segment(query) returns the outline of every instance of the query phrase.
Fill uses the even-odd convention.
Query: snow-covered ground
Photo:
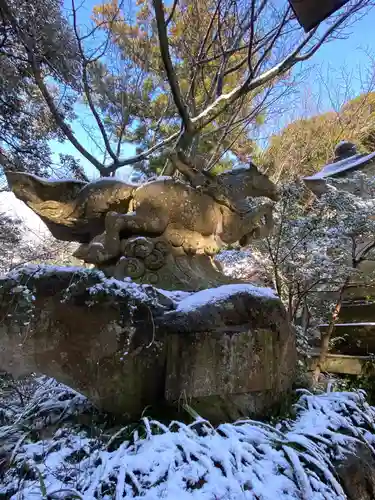
[[[245,284],[231,284],[205,290],[194,293],[180,301],[177,306],[177,311],[182,312],[187,312],[195,309],[203,305],[211,303],[219,303],[228,299],[232,295],[239,293],[246,293],[260,297],[269,298],[276,298],[275,292],[271,289],[258,287],[253,285],[244,283]]]
[[[112,431],[98,428],[93,434],[94,424],[88,425],[91,408],[84,397],[51,379],[44,378],[35,379],[32,391],[20,390],[0,399],[1,426],[0,431],[0,497],[11,500],[56,498],[94,500],[99,498],[104,500],[130,498],[136,499],[201,500],[298,500],[345,500],[346,496],[338,480],[333,463],[344,458],[360,442],[374,453],[375,435],[375,410],[366,403],[362,393],[334,392],[318,395],[303,393],[295,408],[296,418],[273,425],[250,420],[223,424],[216,428],[200,418],[190,425],[175,421],[168,425],[146,418],[136,424]],[[86,426],[76,424],[85,415]]]

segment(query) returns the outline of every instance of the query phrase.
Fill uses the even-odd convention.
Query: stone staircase
[[[329,355],[327,356],[325,372],[339,374],[362,375],[368,372],[369,366],[375,359],[375,286],[368,287],[362,286],[352,286],[347,291],[344,297],[344,302],[340,314],[338,322],[331,337],[331,346]],[[320,337],[311,341],[311,356],[310,369],[313,370],[316,366],[319,358],[320,348]],[[329,325],[323,323],[320,327],[321,334],[325,332]]]

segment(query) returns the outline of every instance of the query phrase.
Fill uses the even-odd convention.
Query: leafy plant
[[[174,421],[165,424],[145,417],[140,422],[118,428],[108,429],[94,437],[79,423],[83,416],[92,410],[83,397],[54,381],[44,377],[30,380],[34,390],[27,402],[22,405],[17,397],[2,402],[2,406],[7,412],[7,423],[0,427],[0,441],[10,460],[3,474],[0,493],[8,498],[15,494],[38,498],[82,498],[90,500],[97,498],[152,498],[161,494],[171,499],[177,495],[192,498],[197,494],[229,499],[246,494],[252,499],[261,496],[266,500],[291,497],[312,499],[340,500],[345,497],[335,472],[335,465],[338,456],[344,456],[359,443],[372,450],[371,440],[375,438],[375,411],[367,404],[363,392],[332,392],[315,395],[303,390],[294,407],[294,414],[284,415],[275,425],[247,419],[214,427],[191,411],[194,421],[190,424]]]

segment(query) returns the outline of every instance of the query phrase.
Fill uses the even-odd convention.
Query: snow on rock
[[[360,442],[372,451],[375,443],[375,409],[369,406],[361,392],[330,393],[319,395],[303,394],[296,406],[297,415],[295,420],[281,422],[275,427],[265,423],[247,420],[223,424],[216,428],[199,418],[189,426],[176,421],[168,425],[146,418],[140,423],[96,438],[90,436],[88,431],[69,425],[68,421],[77,410],[80,396],[57,383],[44,378],[28,402],[23,404],[8,400],[4,408],[3,424],[0,428],[0,443],[6,444],[2,480],[0,484],[0,496],[13,500],[20,498],[75,498],[89,500],[100,498],[106,500],[127,498],[153,500],[160,498],[168,500],[241,500],[298,500],[345,500],[346,496],[340,484],[333,464],[335,460],[341,460]],[[39,440],[37,431],[49,426],[48,419],[52,413],[52,424],[60,422],[60,427],[52,437]]]
[[[141,301],[149,301],[149,296],[145,292],[142,286],[132,282],[130,278],[123,281],[118,280],[114,278],[106,278],[103,273],[101,277],[101,282],[92,286],[87,290],[92,297],[100,293],[107,293],[109,292],[113,295],[122,296],[126,295],[126,296],[130,295],[136,298]]]
[[[277,297],[275,293],[272,289],[268,288],[257,287],[250,284],[231,284],[229,285],[225,285],[215,288],[199,291],[180,301],[177,306],[177,312],[187,312],[198,308],[204,305],[216,303],[227,300],[233,295],[240,293],[247,293],[250,295],[254,295],[258,297],[263,297],[269,299],[276,299]]]
[[[170,291],[162,289],[156,289],[156,290],[165,296],[169,298],[174,302],[177,303],[190,296],[195,292],[177,291]]]
[[[107,278],[103,272],[96,269],[88,269],[77,266],[58,266],[41,264],[37,265],[30,264],[13,270],[8,273],[4,279],[6,281],[12,281],[16,283],[23,282],[24,278],[27,277],[37,280],[43,278],[48,278],[53,276],[66,277],[71,277],[70,284],[66,291],[67,295],[78,283],[87,282],[87,291],[92,298],[100,294],[109,294],[114,296],[131,297],[141,301],[147,302],[151,299],[155,299],[147,291],[147,287],[138,284],[134,282],[129,278],[122,280],[118,280],[114,278]]]
[[[93,298],[100,293],[108,293],[119,296],[131,295],[139,300],[148,301],[152,295],[157,300],[157,294],[152,294],[152,290],[154,290],[172,301],[178,312],[186,312],[197,308],[203,305],[217,303],[228,300],[231,296],[240,293],[246,293],[260,297],[275,299],[277,296],[273,290],[269,288],[259,287],[249,284],[232,284],[204,290],[197,292],[169,291],[161,289],[153,289],[153,287],[146,285],[140,285],[134,282],[129,277],[122,280],[118,280],[114,278],[107,278],[103,272],[96,269],[88,269],[77,266],[60,266],[40,264],[32,264],[11,270],[3,279],[17,283],[28,277],[36,280],[43,277],[46,278],[56,275],[63,276],[73,276],[71,286],[74,286],[76,281],[92,278],[98,282],[87,288],[88,292]]]
[[[79,266],[59,266],[43,264],[29,264],[12,270],[7,274],[6,279],[9,280],[19,281],[23,276],[29,276],[37,279],[43,276],[49,276],[54,275],[60,273],[76,274],[83,273],[92,273],[93,271],[85,269]],[[98,275],[102,275],[104,278],[104,273],[97,271]]]

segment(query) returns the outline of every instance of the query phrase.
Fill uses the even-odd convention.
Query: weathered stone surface
[[[369,446],[367,446],[359,441],[354,450],[348,453],[347,457],[338,463],[335,469],[341,484],[348,500],[373,500],[375,497],[375,457]]]
[[[224,326],[230,327],[249,324],[276,332],[286,329],[288,324],[286,319],[284,307],[278,297],[273,294],[272,290],[259,288],[246,284],[234,284],[216,288],[214,292],[210,290],[205,290],[195,293],[178,305],[175,310],[165,313],[165,330],[172,332],[201,332],[217,330]]]
[[[339,317],[340,323],[356,323],[371,322],[375,322],[375,303],[362,301],[358,302],[348,302],[343,305]]]
[[[267,329],[249,329],[243,328],[231,329],[227,327],[224,331],[169,335],[168,346],[165,394],[167,401],[176,402],[185,398],[194,409],[214,423],[228,419],[234,420],[248,415],[264,414],[268,408],[277,402],[279,395],[290,389],[290,382],[293,378],[294,367],[293,358],[293,345],[290,337],[283,345],[277,333]]]
[[[113,212],[113,216],[120,224],[109,224],[114,233],[122,229],[136,235],[143,234],[153,235],[163,233],[169,224],[174,224],[183,235],[186,230],[206,235],[214,234],[220,217],[220,208],[230,204],[229,213],[224,215],[228,227],[223,229],[224,241],[245,229],[248,218],[244,217],[242,221],[234,215],[242,207],[248,213],[251,207],[246,204],[246,197],[268,197],[274,200],[278,199],[277,188],[265,175],[258,171],[254,164],[248,169],[238,169],[215,177],[207,175],[195,187],[168,177],[158,179],[139,185],[128,184],[115,178],[105,178],[87,184],[72,180],[50,181],[22,172],[6,172],[7,180],[16,196],[23,201],[39,215],[45,219],[47,226],[52,222],[51,230],[57,239],[66,239],[71,230],[71,241],[89,242],[93,236],[99,235],[103,230],[99,223],[95,231],[85,231],[85,226],[89,225],[90,221],[100,220],[104,214]],[[127,213],[129,217],[118,217]]]
[[[261,415],[284,398],[293,381],[296,358],[294,335],[288,324],[285,311],[278,298],[249,286],[223,286],[216,290],[182,295],[182,300],[149,286],[139,286],[132,282],[109,281],[101,272],[70,268],[60,269],[31,267],[0,281],[0,368],[18,376],[33,372],[47,374],[85,394],[102,409],[124,415],[130,420],[139,418],[145,407],[188,402],[205,416],[217,421],[248,415]]]
[[[358,356],[366,356],[375,353],[375,323],[361,323],[357,322],[344,324],[340,323],[336,324],[331,336],[332,344],[329,352]],[[328,327],[328,325],[320,325],[320,330],[323,334]],[[316,347],[320,344],[318,339]]]
[[[328,354],[324,364],[324,370],[328,373],[335,374],[358,375],[364,375],[368,373],[368,367],[372,365],[372,358],[369,356],[355,356],[340,354]],[[319,362],[319,358],[320,354],[319,351],[313,350],[310,354],[309,365],[309,369],[312,373],[316,368]]]
[[[156,315],[163,307],[149,295],[133,285],[111,292],[103,287],[98,273],[82,273],[79,269],[76,273],[69,270],[40,274],[27,274],[21,277],[21,284],[26,283],[36,296],[29,313],[23,312],[19,305],[21,292],[11,292],[20,285],[15,281],[2,280],[1,287],[0,366],[17,377],[34,372],[49,375],[83,393],[104,409],[133,416],[142,412],[146,405],[155,403],[163,397],[163,372],[165,361],[164,339],[162,333],[155,338],[151,315]],[[65,290],[73,285],[71,299],[64,301]],[[97,284],[99,293],[95,294],[86,291]],[[140,349],[144,349],[141,355],[136,355]]]
[[[258,294],[259,290],[248,285],[231,285],[218,288],[214,291],[208,290],[194,294],[180,303],[176,310],[165,313],[163,319],[165,325],[163,329],[168,336],[168,345],[165,395],[167,400],[176,401],[183,396],[196,408],[209,417],[212,422],[229,418],[238,418],[245,415],[247,410],[255,415],[276,402],[278,395],[289,389],[295,367],[295,350],[294,339],[287,321],[284,309],[279,299],[271,294]]]
[[[76,181],[49,181],[21,172],[7,172],[7,180],[14,193],[41,217],[57,239],[76,241],[82,243],[75,256],[103,270],[108,275],[121,279],[129,277],[138,282],[151,284],[171,290],[175,289],[194,290],[216,286],[226,281],[225,277],[217,268],[211,258],[225,245],[237,242],[246,246],[252,239],[266,237],[272,228],[272,206],[270,202],[256,204],[248,202],[248,197],[267,197],[274,201],[278,199],[277,187],[253,165],[215,176],[195,169],[185,157],[173,158],[188,183],[171,177],[159,178],[140,185],[131,185],[114,178],[101,179],[87,184]]]

